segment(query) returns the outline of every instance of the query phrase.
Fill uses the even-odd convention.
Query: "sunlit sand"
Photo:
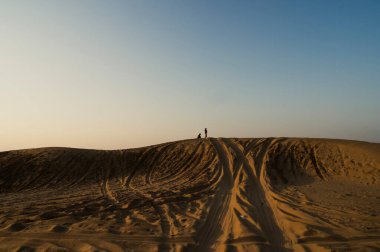
[[[353,141],[320,139],[272,138],[248,139],[221,138],[211,138],[179,141],[137,149],[108,151],[64,148],[45,148],[0,152],[0,251],[109,251],[211,251],[321,251],[340,250],[377,251],[380,247],[380,144]]]

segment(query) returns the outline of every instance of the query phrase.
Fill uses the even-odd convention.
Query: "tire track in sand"
[[[267,183],[265,165],[265,160],[267,157],[267,151],[272,144],[272,140],[268,140],[261,149],[258,155],[258,167],[256,167],[252,155],[245,155],[244,147],[230,139],[223,139],[223,141],[228,147],[232,149],[235,154],[237,161],[243,164],[243,169],[252,181],[250,190],[253,197],[249,198],[249,197],[246,198],[251,204],[255,206],[256,211],[254,214],[256,215],[256,219],[270,245],[278,251],[282,250],[286,244],[286,240],[284,233],[280,227],[276,218],[275,211],[273,204],[271,203],[273,200],[270,195],[270,187]],[[234,185],[234,187],[238,187],[238,185]]]
[[[197,251],[209,251],[212,246],[219,240],[223,243],[226,239],[229,231],[228,225],[230,224],[229,220],[231,217],[230,209],[231,193],[233,187],[232,168],[231,158],[229,157],[228,150],[217,140],[213,138],[209,138],[216,151],[219,159],[220,166],[222,170],[220,174],[218,189],[213,200],[213,203],[210,208],[205,222],[197,235]]]
[[[244,147],[228,139],[216,139],[210,138],[211,143],[215,149],[219,159],[219,166],[222,170],[218,185],[218,190],[216,193],[206,219],[201,228],[197,234],[197,251],[209,251],[211,248],[217,250],[239,237],[234,237],[233,229],[235,225],[240,225],[238,220],[234,215],[238,196],[240,180],[235,178],[240,174],[242,169],[251,181],[249,191],[253,192],[245,198],[256,210],[254,214],[261,230],[261,235],[265,237],[266,243],[272,251],[286,251],[286,239],[283,232],[279,226],[273,208],[272,210],[271,200],[269,193],[270,188],[266,183],[265,174],[265,160],[268,150],[272,143],[272,140],[264,143],[258,155],[258,166],[256,169],[253,157],[246,157]],[[263,249],[268,248],[264,245]]]
[[[176,232],[175,227],[168,213],[167,206],[154,201],[155,196],[148,192],[148,190],[154,187],[151,180],[151,176],[153,171],[152,167],[157,161],[173,143],[168,143],[157,147],[153,147],[148,149],[141,155],[136,164],[133,168],[131,174],[125,179],[124,190],[126,190],[130,193],[132,193],[139,199],[143,201],[148,201],[153,208],[160,219],[159,223],[161,227],[161,241],[163,242],[162,246],[166,247],[166,241],[172,237]],[[139,188],[132,185],[133,184],[133,180],[141,168],[145,168],[146,173],[144,180],[147,185]],[[144,165],[145,162],[149,162],[149,165]]]

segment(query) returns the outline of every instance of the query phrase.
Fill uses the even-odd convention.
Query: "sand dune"
[[[0,251],[214,251],[380,251],[380,144],[341,140],[272,138],[254,139],[211,138],[206,140],[186,140],[137,149],[106,151],[63,148],[46,148],[0,152]]]

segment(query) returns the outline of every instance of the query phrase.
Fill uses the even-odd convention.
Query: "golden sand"
[[[46,148],[0,152],[0,251],[334,251],[380,251],[380,144],[354,141],[319,139],[271,138],[252,139],[210,138],[172,142],[138,149],[105,151],[63,148]]]

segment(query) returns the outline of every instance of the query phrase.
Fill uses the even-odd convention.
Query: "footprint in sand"
[[[33,248],[27,246],[23,246],[19,248],[19,250],[18,248],[16,252],[33,252],[37,251]]]
[[[28,226],[24,223],[20,222],[17,222],[13,224],[8,227],[8,231],[9,230],[12,232],[18,232],[25,229]]]
[[[67,224],[60,225],[56,225],[50,230],[57,233],[66,233],[68,232],[70,228],[70,224],[66,223]]]

